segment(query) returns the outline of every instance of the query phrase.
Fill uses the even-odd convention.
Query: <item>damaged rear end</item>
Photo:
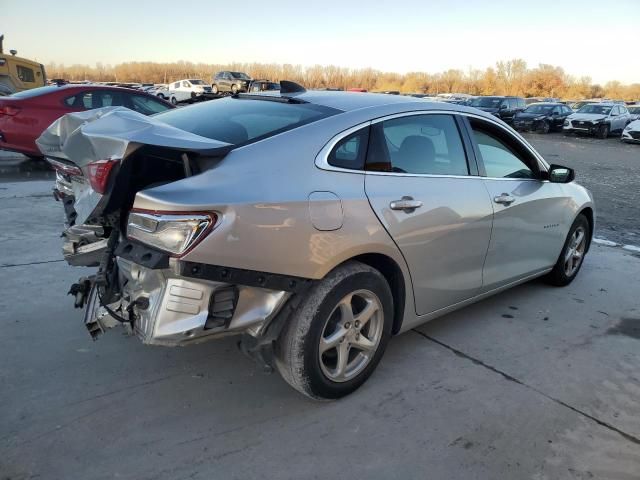
[[[66,261],[73,266],[98,267],[95,274],[80,279],[70,288],[77,308],[85,308],[85,325],[94,339],[106,330],[120,324],[148,344],[179,345],[222,335],[249,331],[258,334],[286,301],[293,289],[278,288],[290,279],[259,280],[257,275],[232,269],[211,270],[179,260],[220,224],[222,213],[214,211],[180,212],[132,209],[137,192],[178,181],[215,167],[234,148],[231,144],[199,136],[120,107],[110,107],[64,116],[49,127],[36,142],[56,173],[55,199],[63,203],[66,216],[63,251]]]

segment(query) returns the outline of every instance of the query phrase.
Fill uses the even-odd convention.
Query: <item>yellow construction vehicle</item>
[[[4,35],[0,35],[0,96],[33,88],[45,86],[46,82],[46,76],[44,66],[37,62],[23,58],[17,56],[17,50],[11,50],[8,55],[4,53],[3,46]]]

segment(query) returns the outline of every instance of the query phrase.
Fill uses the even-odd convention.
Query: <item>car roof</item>
[[[63,84],[61,85],[49,85],[46,87],[52,87],[56,89],[55,92],[52,88],[51,90],[45,94],[54,93],[58,91],[76,90],[81,89],[85,90],[90,89],[102,89],[122,91],[131,92],[132,90],[131,88],[121,87],[112,85],[94,84]]]
[[[382,94],[384,93],[367,93],[340,91],[307,90],[303,92],[289,94],[275,93],[262,93],[258,95],[250,95],[251,98],[270,97],[288,97],[302,100],[309,103],[339,110],[343,112],[353,112],[367,109],[372,119],[377,114],[376,109],[382,114],[429,110],[437,110],[451,112],[471,113],[475,115],[495,120],[495,116],[472,107],[445,102],[437,102],[409,96]]]
[[[359,109],[393,104],[414,103],[418,100],[414,97],[387,94],[381,93],[371,93],[340,91],[308,90],[308,91],[291,95],[292,97],[303,100],[307,102],[333,108],[344,111],[358,110]]]
[[[527,106],[542,105],[555,106],[559,106],[566,105],[560,102],[535,102],[530,104]]]

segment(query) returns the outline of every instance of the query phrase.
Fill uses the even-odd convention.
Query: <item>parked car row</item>
[[[195,101],[204,98],[206,94],[217,93],[212,91],[212,88],[203,81],[199,79],[183,79],[171,83],[166,86],[155,90],[155,95],[175,105],[181,102],[190,101]]]
[[[10,150],[32,157],[41,157],[42,154],[34,142],[50,124],[65,114],[112,106],[122,106],[144,115],[150,115],[167,111],[175,106],[146,92],[126,88],[84,84],[69,84],[67,85],[53,85],[30,89],[7,96],[0,97],[0,149]]]

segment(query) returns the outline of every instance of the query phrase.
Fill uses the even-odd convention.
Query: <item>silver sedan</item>
[[[542,275],[552,286],[568,285],[578,273],[591,243],[595,216],[592,194],[575,182],[572,169],[547,163],[524,139],[494,116],[463,106],[381,94],[309,91],[284,81],[275,95],[238,95],[148,117],[117,107],[67,115],[52,125],[37,142],[57,172],[56,197],[63,202],[67,216],[64,253],[70,265],[97,266],[97,274],[82,278],[71,289],[78,307],[85,308],[85,324],[93,337],[119,324],[148,344],[185,345],[232,334],[241,335],[241,349],[268,370],[277,369],[291,386],[312,398],[339,398],[356,390],[375,370],[391,337],[425,322]]]

